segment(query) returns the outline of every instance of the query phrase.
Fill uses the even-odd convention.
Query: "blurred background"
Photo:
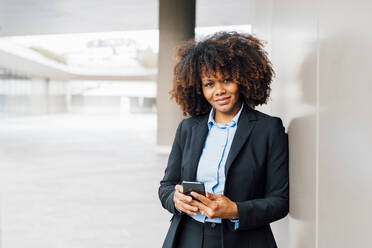
[[[161,207],[156,193],[164,171],[176,128],[183,117],[179,107],[169,99],[174,61],[172,57],[176,45],[185,40],[204,37],[217,31],[236,31],[252,33],[264,40],[276,72],[270,103],[257,109],[282,118],[290,138],[290,213],[286,218],[271,224],[279,247],[301,248],[370,247],[372,195],[372,168],[369,156],[372,146],[372,90],[370,72],[372,62],[368,54],[372,52],[372,34],[370,30],[372,2],[365,0],[348,1],[344,0],[281,0],[215,1],[199,0],[132,0],[80,1],[2,0],[0,4],[0,179],[1,186],[0,247],[34,247],[108,248],[115,247],[160,247],[167,231],[171,215]]]

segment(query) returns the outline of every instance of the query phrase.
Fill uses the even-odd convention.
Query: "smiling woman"
[[[170,92],[171,96],[183,110],[184,115],[192,116],[183,120],[178,127],[163,180],[160,182],[159,197],[164,208],[173,213],[172,222],[162,247],[168,248],[177,247],[214,248],[218,247],[233,248],[253,247],[258,248],[272,248],[277,246],[269,224],[286,216],[289,210],[288,139],[280,118],[270,116],[255,110],[256,106],[267,102],[270,92],[270,85],[274,72],[260,41],[251,35],[221,32],[198,42],[190,41],[179,46],[176,53],[178,61],[174,69],[173,88]],[[192,197],[184,194],[181,181],[196,181],[204,184],[206,195],[191,192]]]

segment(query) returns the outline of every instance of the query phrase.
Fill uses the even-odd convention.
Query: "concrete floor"
[[[158,186],[166,165],[167,156],[154,153],[156,137],[156,114],[150,114],[113,116],[113,115],[97,115],[57,114],[58,115],[8,118],[0,120],[0,160],[2,197],[1,202],[1,248],[111,248],[160,247],[169,225],[170,214],[162,208],[157,196]]]

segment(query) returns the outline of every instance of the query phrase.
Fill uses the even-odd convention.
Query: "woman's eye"
[[[213,85],[213,82],[208,82],[204,84],[204,86],[209,87]]]
[[[227,78],[223,80],[224,83],[229,82],[231,82],[231,79],[229,78]]]

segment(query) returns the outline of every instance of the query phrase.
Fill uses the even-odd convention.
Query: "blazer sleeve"
[[[182,120],[177,129],[174,141],[172,147],[171,152],[169,156],[167,166],[165,170],[165,174],[163,178],[160,182],[160,186],[158,192],[159,198],[163,207],[173,214],[179,213],[174,205],[173,198],[175,191],[175,185],[180,183],[181,173],[182,151],[180,143],[181,143],[181,133],[182,125],[183,121]]]
[[[238,208],[239,222],[239,226],[238,230],[244,230],[257,228],[285,217],[289,211],[289,182],[288,135],[286,134],[280,118],[274,118],[273,124],[270,125],[269,142],[266,173],[265,191],[264,198],[251,200],[240,202],[236,202]]]

